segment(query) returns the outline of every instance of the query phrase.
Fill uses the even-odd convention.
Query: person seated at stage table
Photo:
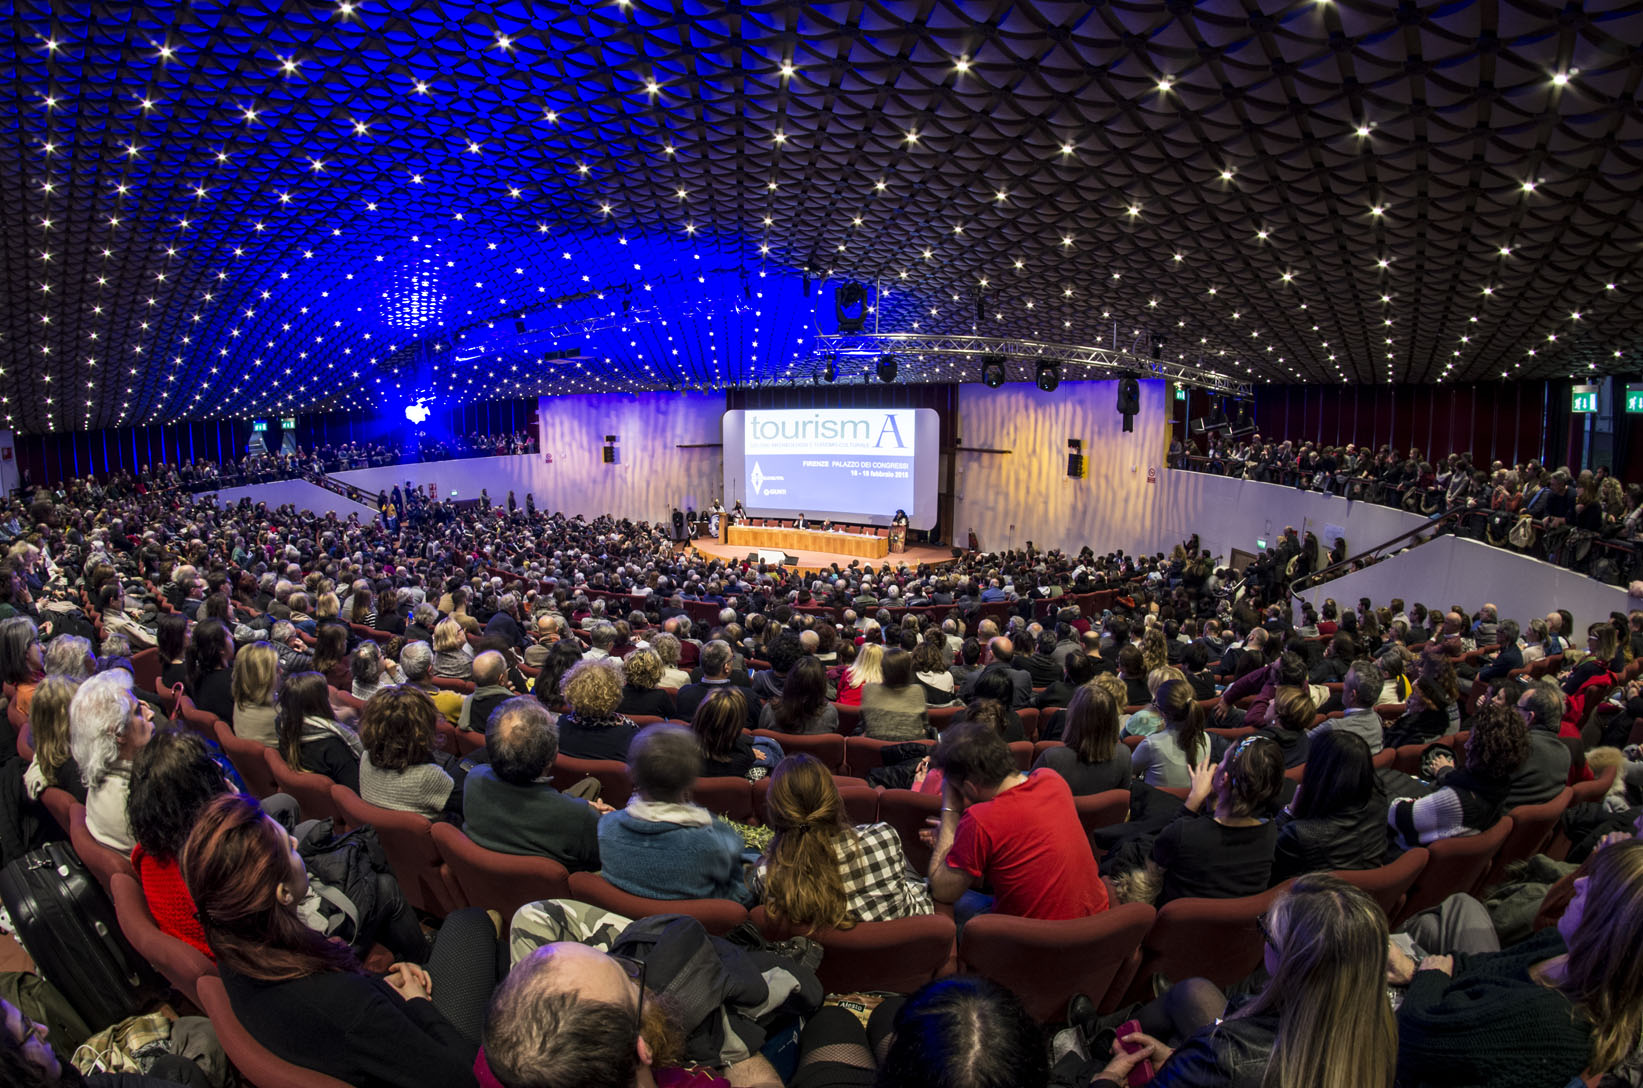
[[[808,530],[809,524],[804,514],[802,512],[798,514],[794,527],[799,530]]]

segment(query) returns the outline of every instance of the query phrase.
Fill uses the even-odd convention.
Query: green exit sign
[[[258,433],[267,431],[267,420],[255,420],[253,423],[253,431]]]
[[[1643,413],[1643,385],[1629,384],[1626,389],[1625,408],[1626,413]]]
[[[1184,401],[1188,400],[1186,391],[1183,386],[1177,385],[1175,388],[1175,400],[1180,401]]]
[[[1572,388],[1571,397],[1571,413],[1594,413],[1598,411],[1598,391],[1595,386],[1585,385],[1577,385]]]

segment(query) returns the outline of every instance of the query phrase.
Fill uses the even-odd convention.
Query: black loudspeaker
[[[757,564],[759,561],[759,557],[757,552],[750,552],[747,556],[745,562],[752,564]]]
[[[783,559],[784,565],[796,566],[799,561],[797,556],[784,553],[784,557]]]
[[[615,444],[618,440],[616,435],[606,435],[604,439],[607,444]]]
[[[616,452],[614,448],[610,446],[606,446],[602,448],[602,458],[604,463],[609,464],[614,463],[616,459]]]
[[[1071,478],[1084,478],[1087,473],[1087,464],[1085,456],[1079,453],[1068,454],[1067,467],[1067,476]]]

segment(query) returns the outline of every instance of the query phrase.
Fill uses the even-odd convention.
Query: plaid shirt
[[[853,835],[841,835],[835,841],[835,852],[850,914],[859,922],[872,922],[933,913],[934,907],[925,883],[908,869],[900,836],[887,822],[856,826]],[[766,865],[761,858],[754,875],[753,888],[756,897],[764,898]]]

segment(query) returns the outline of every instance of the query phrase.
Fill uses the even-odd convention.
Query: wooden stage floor
[[[858,556],[803,550],[788,553],[797,557],[799,569],[807,573],[830,567],[836,563],[842,568],[847,568],[853,563],[876,570],[886,563],[894,566],[904,563],[912,568],[922,564],[949,565],[955,562],[950,546],[916,546],[910,545],[905,552],[891,554],[881,559],[869,559]],[[688,542],[700,553],[709,557],[727,560],[744,560],[751,549],[744,546],[734,546],[708,537]]]

